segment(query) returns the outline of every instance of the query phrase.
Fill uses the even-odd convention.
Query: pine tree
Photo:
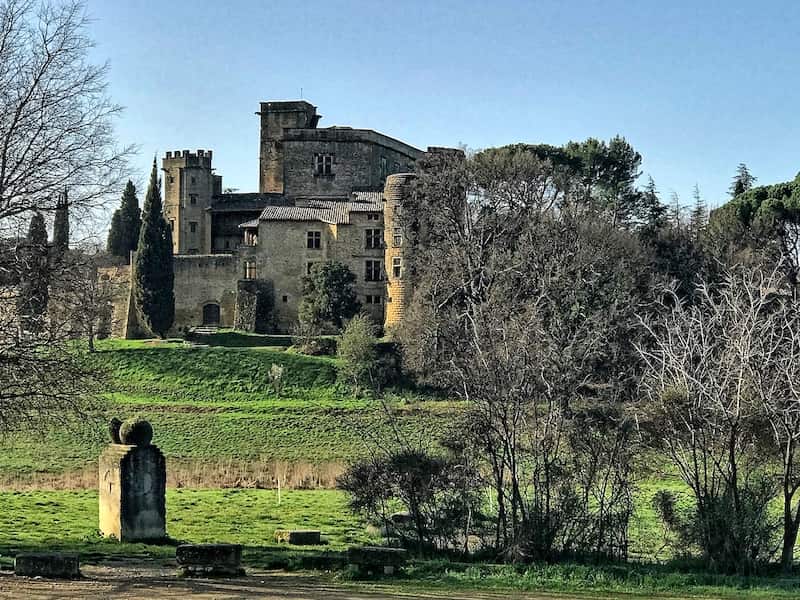
[[[120,208],[114,212],[108,238],[108,250],[112,255],[123,257],[128,261],[130,256],[130,252],[137,249],[141,225],[141,214],[134,184],[129,180],[122,196]]]
[[[19,294],[17,301],[17,310],[22,329],[28,331],[41,331],[43,327],[43,322],[49,299],[48,287],[49,283],[48,247],[47,231],[44,219],[41,213],[35,212],[31,220],[28,233],[23,251],[23,259],[20,276]]]
[[[174,322],[174,280],[171,233],[167,223],[162,214],[162,202],[156,164],[154,160],[145,202],[135,261],[135,282],[134,293],[138,314],[143,324],[154,333],[163,338]]]
[[[730,187],[730,193],[733,198],[751,189],[756,181],[758,179],[750,173],[745,163],[740,163],[737,168],[737,172]]]
[[[684,212],[684,206],[681,205],[679,196],[674,190],[671,195],[668,220],[673,228],[679,228],[684,224],[684,220],[683,216]]]
[[[653,178],[649,176],[648,181],[645,187],[640,193],[640,200],[641,214],[643,221],[639,231],[640,238],[644,241],[649,242],[654,240],[660,230],[664,228],[668,223],[667,212],[667,207],[662,204]]]
[[[66,188],[61,196],[59,197],[56,209],[54,221],[53,240],[53,249],[56,257],[62,257],[69,249],[69,235],[70,231],[69,224],[69,208],[67,191]]]
[[[708,210],[705,202],[702,198],[700,192],[699,187],[696,183],[693,189],[693,206],[690,215],[690,229],[695,239],[705,228],[708,221]]]

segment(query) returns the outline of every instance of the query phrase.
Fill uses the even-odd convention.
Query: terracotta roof
[[[299,206],[266,206],[258,219],[264,221],[316,221],[334,224],[348,224],[350,220],[350,214],[360,212],[383,212],[382,194],[378,192],[359,193],[355,193],[352,200],[306,199],[298,200]],[[370,194],[365,197],[361,194]]]

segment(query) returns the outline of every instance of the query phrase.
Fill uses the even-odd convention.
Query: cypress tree
[[[57,257],[63,256],[69,250],[69,224],[68,199],[66,188],[61,196],[59,197],[56,209],[54,221],[53,242],[53,249]]]
[[[22,328],[28,331],[40,331],[43,327],[43,317],[46,311],[49,298],[48,288],[49,280],[48,249],[47,231],[44,219],[41,213],[35,212],[31,220],[29,230],[21,257],[23,261],[20,270],[20,278],[19,293],[17,301],[17,310]]]
[[[114,212],[109,233],[107,246],[110,253],[116,256],[124,257],[128,262],[131,252],[137,249],[141,225],[141,214],[134,184],[129,180],[123,193],[120,208]]]
[[[171,232],[162,213],[162,202],[156,164],[154,160],[149,184],[144,205],[143,215],[135,260],[135,282],[134,293],[138,314],[143,324],[154,333],[163,338],[174,322],[174,281]]]

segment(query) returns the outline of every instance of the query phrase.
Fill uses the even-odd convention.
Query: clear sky
[[[560,144],[589,137],[625,136],[644,157],[643,171],[654,178],[665,199],[675,190],[688,205],[695,182],[710,205],[723,201],[738,162],[745,162],[761,184],[792,179],[800,169],[800,102],[800,1],[592,1],[430,0],[424,1],[88,0],[97,59],[109,59],[111,94],[126,110],[117,127],[120,140],[141,147],[136,163],[143,181],[153,155],[176,149],[211,149],[224,186],[258,191],[258,101],[304,98],[316,105],[323,116],[320,126],[343,125],[375,129],[424,149],[429,145],[481,148],[519,142]]]

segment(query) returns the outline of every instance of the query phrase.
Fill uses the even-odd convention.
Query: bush
[[[379,389],[383,383],[379,380],[380,373],[376,334],[377,327],[366,314],[358,314],[346,326],[338,345],[337,355],[342,362],[339,372],[345,383],[353,388],[356,393],[365,388],[374,389]]]
[[[350,495],[349,505],[351,509],[382,525],[388,533],[396,536],[403,545],[414,545],[420,554],[427,549],[442,550],[460,550],[466,548],[466,542],[477,520],[476,513],[481,501],[477,473],[467,465],[450,458],[433,455],[423,450],[390,451],[385,457],[354,463],[337,481],[338,487]],[[392,508],[399,505],[408,513],[407,527],[396,527],[391,517]]]

